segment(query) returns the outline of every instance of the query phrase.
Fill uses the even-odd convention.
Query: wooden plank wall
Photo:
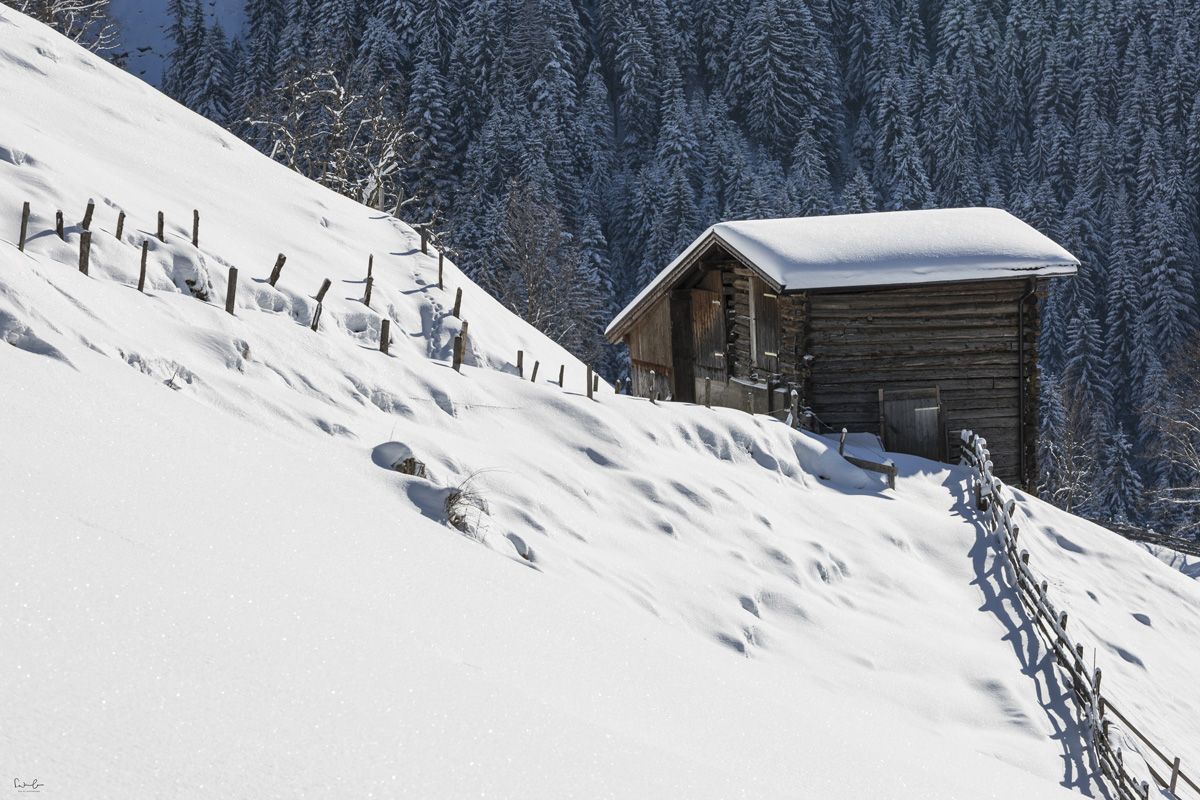
[[[853,293],[812,293],[808,300],[811,310],[808,322],[808,352],[814,355],[810,404],[822,422],[834,428],[878,432],[878,390],[940,387],[947,423],[947,451],[952,462],[958,458],[959,431],[967,427],[986,437],[995,459],[997,474],[1006,480],[1019,480],[1019,427],[1018,300],[1028,289],[1024,281],[1000,281]],[[1037,328],[1036,303],[1026,304],[1025,353],[1027,376],[1035,372]],[[1026,414],[1027,459],[1033,450],[1033,413]],[[1027,392],[1036,392],[1036,386],[1025,386]],[[1027,401],[1027,413],[1036,407]]]
[[[631,363],[631,376],[633,380],[633,394],[644,397],[652,397],[656,388],[664,398],[671,394],[672,337],[669,298],[665,296],[641,318],[627,337]],[[652,369],[655,374],[653,380],[651,376]]]

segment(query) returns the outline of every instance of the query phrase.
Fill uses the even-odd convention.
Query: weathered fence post
[[[462,352],[462,339],[461,334],[455,336],[453,343],[452,364],[452,368],[457,372],[461,372]]]
[[[590,363],[587,367],[586,379],[587,381],[586,391],[588,399],[593,399],[593,371]]]
[[[389,353],[390,339],[390,319],[384,318],[381,323],[379,346],[380,351],[385,355]]]
[[[119,211],[117,221],[115,237],[119,242],[122,239],[125,220],[126,215],[124,211]]]
[[[558,381],[560,388],[564,388],[564,379],[565,365],[560,365],[560,368],[558,377]]]
[[[89,199],[81,225],[81,230],[90,231],[90,227],[92,220],[95,206],[94,201],[90,200]]]
[[[148,248],[148,240],[143,240],[141,249],[140,268],[138,284],[137,288],[139,292],[143,292],[145,283],[147,266]]]
[[[536,383],[538,371],[540,363],[539,361],[535,360],[531,375],[531,382]]]
[[[423,224],[418,227],[421,239],[421,252],[426,255],[428,251],[429,229],[427,224]]]
[[[193,220],[192,243],[193,247],[198,247],[198,237],[200,221],[200,216],[198,210],[194,209],[193,212]]]
[[[456,290],[456,297],[451,316],[460,317],[462,300],[462,290],[461,287]]]
[[[164,215],[163,211],[157,211],[157,228],[156,235],[160,242],[165,242]]]
[[[319,319],[323,310],[323,299],[331,285],[331,279],[325,278],[315,298],[317,302],[317,306],[314,312],[311,324],[311,330],[315,332],[318,328]]]
[[[445,253],[439,252],[438,265],[438,286],[439,290],[444,289],[443,282],[444,254]]]
[[[656,371],[652,369],[650,372],[650,390],[649,397],[652,404],[656,403],[658,396]]]
[[[270,274],[268,281],[269,285],[275,287],[278,280],[281,275],[282,270],[286,261],[286,256],[281,253],[277,256],[277,260]]]
[[[80,237],[79,264],[79,271],[87,276],[89,266],[91,237],[91,232],[88,230],[82,230]]]
[[[1169,781],[1168,790],[1173,797],[1175,794],[1178,780],[1181,770],[1181,757],[1176,756],[1173,761],[1170,779]]]
[[[55,230],[60,239],[65,240],[64,230],[63,213],[60,209],[56,213],[56,217]]]
[[[752,391],[747,391],[746,394],[747,408],[747,412],[752,415],[754,414],[754,397]]]
[[[28,223],[30,215],[30,203],[27,201],[23,203],[20,227],[19,244],[19,251],[23,252],[24,250],[27,237]]]
[[[453,353],[453,369],[457,372],[461,371],[461,365],[463,361],[468,333],[468,323],[464,320],[462,326],[460,333],[455,337]]]
[[[711,408],[711,376],[705,376],[704,398],[705,408]]]
[[[592,388],[593,392],[598,392],[599,382],[599,374],[593,374],[592,379]]]
[[[234,315],[234,313],[238,275],[238,271],[236,267],[230,267],[228,274],[228,282],[225,309],[230,315]]]
[[[363,302],[369,309],[371,302],[371,298],[373,287],[373,254],[369,254]]]
[[[516,366],[519,377],[523,377],[523,367],[524,355],[523,350],[517,350]]]

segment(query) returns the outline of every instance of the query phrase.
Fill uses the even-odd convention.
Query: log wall
[[[766,406],[766,382],[771,376],[797,387],[824,427],[879,433],[879,391],[939,387],[946,421],[946,451],[951,461],[958,460],[961,429],[971,429],[988,438],[998,478],[1014,483],[1021,482],[1021,445],[1030,477],[1035,474],[1036,437],[1038,301],[1030,297],[1018,312],[1019,302],[1035,284],[1028,280],[1009,280],[920,286],[850,292],[817,290],[779,296],[777,355],[766,363],[752,354],[752,295],[758,278],[736,261],[710,261],[695,288],[720,293],[719,311],[724,314],[725,368],[720,371],[716,362],[696,365],[691,374],[681,376],[698,390],[676,393],[700,401],[704,376],[713,378],[712,403],[740,407],[751,402]],[[635,393],[648,397],[657,388],[664,398],[673,391],[678,355],[672,353],[672,306],[665,298],[641,320],[628,337]],[[707,353],[708,343],[690,337],[686,350]],[[748,391],[756,388],[764,395],[761,401],[747,401]],[[1025,385],[1020,383],[1022,353],[1025,361]],[[718,296],[693,294],[692,301]],[[649,370],[655,369],[657,385],[650,380]],[[675,318],[676,335],[685,327]],[[813,356],[806,370],[804,356]]]
[[[946,450],[951,461],[957,460],[961,429],[972,429],[989,439],[998,476],[1013,482],[1020,481],[1022,428],[1027,462],[1031,466],[1035,445],[1036,380],[1020,386],[1020,357],[1024,353],[1026,377],[1036,375],[1037,303],[1030,299],[1024,306],[1024,344],[1020,341],[1019,299],[1030,290],[1026,281],[997,281],[853,293],[813,293],[804,301],[809,309],[806,351],[814,356],[807,399],[821,421],[832,428],[879,432],[878,389],[940,388],[946,426]]]

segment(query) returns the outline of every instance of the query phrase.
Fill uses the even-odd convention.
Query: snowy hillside
[[[897,489],[843,461],[829,443],[765,417],[617,396],[603,384],[593,401],[584,396],[585,366],[506,311],[446,262],[445,290],[437,289],[437,259],[409,227],[305,181],[125,74],[5,7],[0,11],[0,293],[0,769],[7,779],[39,779],[54,797],[726,797],[1049,798],[1096,791],[1069,706],[1002,576],[968,497],[967,470],[900,456]],[[1200,586],[1126,541],[1029,498],[1021,498],[1022,535],[1125,710],[1188,763],[1200,765],[1194,656],[1200,646]],[[447,524],[447,497],[465,485],[484,499],[473,536]],[[449,368],[451,342],[464,323],[450,314],[459,287],[471,344],[461,375]],[[79,222],[89,197],[96,202],[89,276],[78,272]],[[404,446],[428,465],[425,479],[389,469]],[[234,317],[223,311],[228,266],[240,270]],[[26,253],[15,246],[24,201],[34,209]],[[323,279],[332,280],[318,331],[308,330]],[[141,242],[150,240],[146,292],[136,291]],[[360,301],[369,254],[375,279],[370,309]],[[264,282],[279,252],[288,256],[277,288]],[[382,318],[391,320],[391,355],[377,350]],[[190,244],[192,208],[202,215],[198,249]],[[153,238],[157,211],[167,218],[166,243]],[[55,209],[66,213],[65,242],[53,232]],[[114,238],[118,209],[127,214],[122,240]],[[525,351],[525,380],[516,375],[516,351]]]

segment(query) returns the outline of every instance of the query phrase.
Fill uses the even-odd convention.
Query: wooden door
[[[691,292],[691,305],[693,352],[696,366],[695,377],[701,382],[707,377],[723,383],[727,380],[725,315],[723,298],[720,292],[694,288]]]
[[[880,433],[886,450],[916,455],[934,460],[944,460],[946,439],[944,429],[944,417],[938,387],[926,389],[879,390],[880,420]]]

